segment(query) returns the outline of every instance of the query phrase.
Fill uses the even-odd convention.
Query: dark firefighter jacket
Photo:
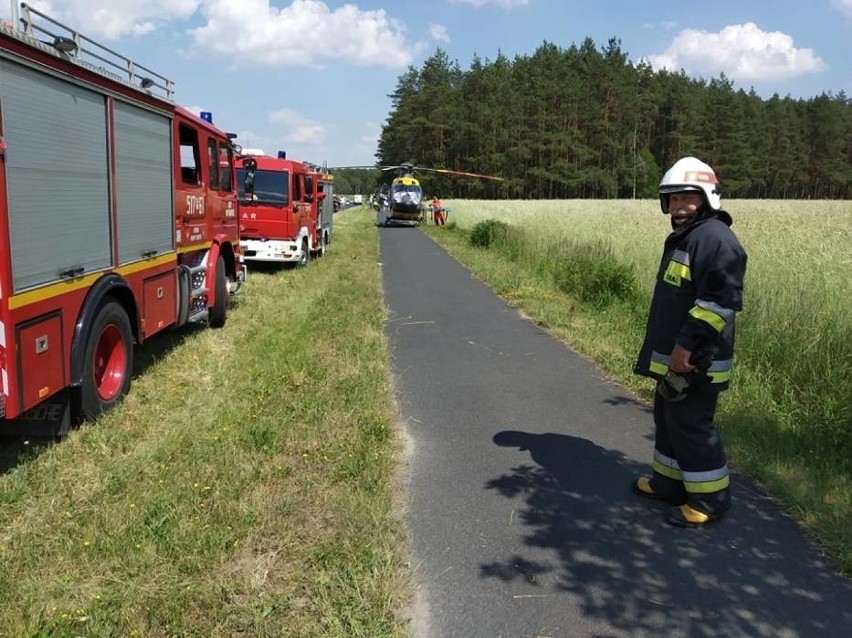
[[[701,217],[684,228],[677,228],[667,237],[653,295],[645,339],[633,372],[661,380],[666,374],[672,350],[676,343],[693,353],[691,361],[705,371],[704,389],[720,391],[728,387],[732,365],[735,331],[735,314],[742,309],[742,294],[747,255],[730,228],[732,220],[726,211],[715,211]]]

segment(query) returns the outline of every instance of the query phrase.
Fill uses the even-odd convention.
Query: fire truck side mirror
[[[251,171],[246,173],[244,181],[243,188],[246,196],[250,198],[253,194],[254,188],[254,178],[255,176],[253,171]]]
[[[242,165],[246,172],[243,184],[243,188],[245,195],[248,199],[252,198],[254,189],[255,171],[257,167],[257,163],[255,159],[251,158],[247,158],[242,160]]]
[[[318,201],[322,201],[327,197],[327,193],[323,192],[321,192],[317,194],[317,199]]]

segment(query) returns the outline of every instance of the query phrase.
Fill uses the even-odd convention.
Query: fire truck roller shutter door
[[[4,136],[7,147],[6,163],[10,242],[15,248],[12,253],[12,281],[14,290],[18,291],[59,280],[61,272],[90,272],[111,266],[111,238],[107,122],[106,104],[103,96],[81,87],[38,72],[6,59],[0,59],[0,97],[3,107]],[[62,135],[57,134],[55,126],[62,126]]]
[[[162,254],[172,250],[175,235],[173,229],[174,219],[172,198],[171,137],[171,123],[167,117],[130,104],[115,102],[116,192],[119,235],[118,240],[119,264],[134,262],[148,255]]]

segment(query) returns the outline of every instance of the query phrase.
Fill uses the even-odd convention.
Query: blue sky
[[[600,46],[616,36],[631,60],[646,59],[657,67],[682,68],[692,76],[709,78],[724,72],[736,85],[768,97],[774,93],[808,98],[824,91],[852,93],[852,0],[715,0],[711,2],[636,0],[399,0],[395,2],[311,0],[32,0],[31,5],[175,81],[177,102],[193,110],[210,110],[218,127],[238,134],[243,147],[261,147],[271,154],[283,148],[291,158],[332,165],[373,164],[377,137],[391,105],[388,97],[409,65],[418,66],[440,46],[466,70],[475,54],[491,60],[500,52],[508,56],[531,54],[544,40],[566,47],[590,37]],[[13,4],[0,0],[0,16],[10,17]]]

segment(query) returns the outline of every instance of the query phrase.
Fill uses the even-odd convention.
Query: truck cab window
[[[183,124],[179,125],[179,132],[181,179],[184,184],[196,186],[200,185],[200,151],[197,130]]]
[[[209,137],[207,145],[210,188],[212,190],[218,190],[220,186],[219,159],[218,154],[218,145],[217,140]]]
[[[303,175],[299,174],[294,174],[293,179],[293,202],[295,203],[303,201]]]
[[[230,145],[220,143],[219,148],[219,163],[220,185],[220,190],[227,192],[233,192],[232,174],[233,160],[233,151]]]

